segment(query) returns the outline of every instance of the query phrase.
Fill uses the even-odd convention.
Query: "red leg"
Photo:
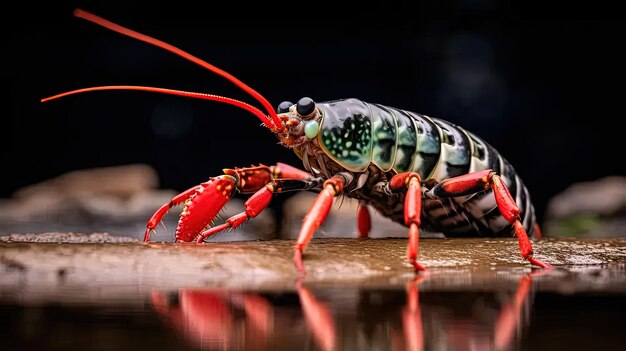
[[[538,224],[535,224],[534,226],[535,238],[539,240],[541,240],[543,238],[543,234],[541,228]]]
[[[181,214],[175,237],[176,241],[190,242],[197,238],[200,232],[207,227],[236,191],[243,193],[261,192],[248,202],[252,207],[250,211],[262,206],[262,202],[267,195],[264,195],[264,187],[278,177],[304,180],[312,178],[310,174],[285,164],[279,163],[275,166],[266,166],[262,165],[244,168],[224,169],[224,175],[213,178],[176,196],[168,203],[159,208],[149,220],[144,238],[146,242],[150,240],[150,232],[154,230],[163,217],[170,208],[184,202],[185,206]],[[232,219],[236,224],[239,219]]]
[[[371,229],[371,217],[367,205],[363,203],[359,203],[357,214],[357,226],[359,233],[358,238],[367,238],[369,233]]]
[[[207,237],[228,228],[236,228],[250,218],[256,217],[261,211],[267,207],[272,197],[274,191],[271,183],[269,184],[258,191],[244,203],[245,211],[241,213],[228,218],[225,223],[211,228],[200,233],[197,239],[197,243],[201,243]]]
[[[313,235],[326,218],[329,212],[334,196],[342,192],[345,181],[343,177],[337,175],[324,182],[323,188],[305,217],[295,246],[294,259],[294,263],[300,274],[304,276],[305,272],[302,261],[302,255]]]
[[[500,177],[491,170],[484,170],[444,180],[432,188],[432,192],[435,196],[444,197],[468,195],[491,188],[493,191],[498,208],[503,217],[513,226],[519,244],[522,257],[537,266],[548,269],[552,267],[537,260],[532,257],[533,251],[526,231],[520,221],[520,211],[508,189]]]
[[[420,176],[416,173],[408,172],[398,174],[391,178],[390,183],[390,187],[392,191],[406,191],[404,210],[404,217],[405,223],[409,228],[409,236],[407,250],[407,257],[409,261],[417,271],[426,271],[424,267],[417,263],[417,257],[419,242],[419,230],[421,210],[421,181]]]

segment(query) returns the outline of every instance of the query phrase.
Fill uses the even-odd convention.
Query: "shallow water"
[[[136,287],[123,286],[111,287],[105,298],[72,298],[66,295],[33,300],[37,292],[4,291],[0,300],[0,344],[4,350],[165,350],[493,350],[589,350],[622,350],[625,341],[623,321],[626,303],[626,272],[624,265],[558,268],[552,271],[517,269],[498,269],[484,275],[461,269],[431,270],[428,275],[421,275],[398,284],[315,284],[295,283],[293,289],[265,289],[243,290],[201,288],[151,289],[143,293]]]
[[[516,239],[432,239],[420,241],[420,262],[428,268],[428,273],[415,275],[405,260],[406,239],[314,239],[304,257],[307,276],[299,280],[292,262],[292,240],[205,244],[141,243],[94,234],[84,236],[55,233],[36,237],[36,242],[28,235],[11,236],[0,244],[0,349],[5,350],[551,350],[622,350],[625,343],[623,321],[626,311],[626,240],[545,239],[535,243],[536,258],[553,265],[552,271],[533,268],[519,257]]]

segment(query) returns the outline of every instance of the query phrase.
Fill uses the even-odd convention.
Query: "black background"
[[[446,119],[475,132],[501,152],[514,166],[529,188],[541,220],[548,199],[574,182],[594,180],[607,175],[625,175],[622,117],[624,88],[624,25],[617,11],[598,2],[582,4],[485,1],[344,3],[327,1],[291,2],[284,4],[229,2],[70,1],[14,4],[14,9],[5,8],[2,33],[9,38],[2,46],[1,180],[0,197],[9,197],[17,188],[77,169],[145,162],[157,168],[162,187],[183,190],[221,173],[221,168],[283,162],[301,166],[299,159],[246,112],[223,104],[143,92],[92,92],[42,104],[39,99],[68,90],[99,85],[144,85],[220,94],[255,104],[254,100],[222,78],[167,52],[71,16],[75,6],[179,47],[227,71],[264,95],[275,106],[284,100],[296,101],[306,95],[317,101],[354,97]]]

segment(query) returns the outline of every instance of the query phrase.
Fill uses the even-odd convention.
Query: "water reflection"
[[[151,285],[91,285],[71,280],[71,273],[58,285],[31,283],[42,276],[23,269],[6,270],[2,277],[31,274],[30,284],[0,285],[0,350],[182,350],[521,350],[624,350],[623,320],[626,309],[626,266],[620,265],[558,268],[540,277],[516,266],[490,269],[479,268],[433,269],[428,277],[396,276],[397,280],[380,280],[350,284],[329,283],[307,280],[299,284],[295,281],[247,287],[247,290],[190,288],[184,289]]]
[[[177,294],[167,294],[157,291],[153,292],[151,298],[151,304],[168,325],[174,328],[195,347],[206,349],[233,349],[262,350],[266,349],[268,339],[273,330],[273,309],[269,301],[260,295],[221,291],[180,289]]]
[[[523,332],[529,325],[533,291],[533,277],[546,271],[525,274],[509,287],[496,289],[492,287],[470,291],[419,291],[428,279],[428,275],[420,275],[407,282],[404,289],[364,289],[343,286],[309,287],[299,281],[292,292],[242,292],[214,289],[180,290],[173,292],[155,290],[151,295],[151,306],[162,318],[165,324],[171,326],[194,348],[206,350],[273,350],[279,349],[354,350],[370,349],[383,350],[418,350],[431,349],[454,350],[512,350],[518,348]]]

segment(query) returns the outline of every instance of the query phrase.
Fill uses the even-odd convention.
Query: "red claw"
[[[194,240],[202,230],[207,227],[232,196],[236,188],[236,181],[234,177],[227,175],[224,175],[213,178],[200,186],[196,192],[186,203],[182,213],[176,231],[176,241],[190,242]]]

